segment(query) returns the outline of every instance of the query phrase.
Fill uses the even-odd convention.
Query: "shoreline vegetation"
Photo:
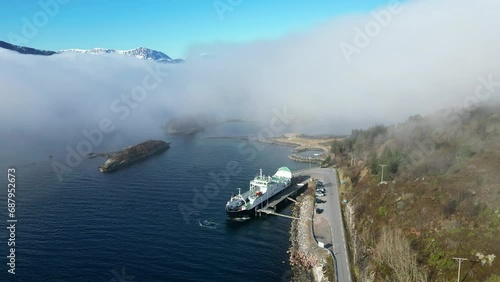
[[[355,130],[346,138],[309,138],[299,135],[289,135],[260,141],[268,144],[292,147],[296,151],[321,148],[327,155],[322,166],[336,166],[340,182],[339,191],[346,202],[342,207],[353,275],[357,281],[447,281],[456,277],[457,265],[453,257],[467,257],[461,277],[478,281],[499,281],[500,276],[495,271],[500,264],[498,259],[499,247],[495,234],[500,230],[499,209],[500,181],[498,171],[500,156],[500,116],[494,108],[485,106],[471,110],[461,123],[444,124],[439,130],[435,128],[436,116],[412,116],[407,121],[394,126],[379,125],[363,130]],[[289,255],[293,281],[327,281],[318,269],[323,262],[317,254],[317,246],[311,234],[311,224],[312,207],[306,191],[293,208],[293,215],[301,219],[291,222]]]
[[[437,116],[412,116],[407,121],[391,127],[380,125],[363,130],[354,130],[350,136],[342,141],[332,143],[331,149],[335,156],[331,161],[337,168],[341,184],[338,190],[348,202],[342,208],[354,275],[358,281],[449,281],[456,278],[458,265],[454,257],[468,258],[462,264],[461,279],[465,281],[500,281],[498,271],[500,263],[497,257],[500,251],[497,234],[500,229],[500,176],[497,171],[500,164],[500,116],[495,106],[482,106],[469,111],[460,123],[445,123],[436,129]]]

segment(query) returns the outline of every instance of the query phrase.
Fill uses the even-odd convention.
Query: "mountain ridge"
[[[0,48],[1,48],[17,52],[21,54],[37,55],[48,56],[53,55],[58,53],[54,51],[44,50],[42,50],[33,48],[11,44],[7,42],[3,41],[0,40]]]
[[[96,55],[105,54],[118,54],[139,59],[146,60],[155,61],[161,63],[179,63],[185,61],[185,59],[172,59],[171,57],[160,51],[144,47],[139,47],[134,49],[126,50],[119,50],[104,48],[80,49],[66,49],[57,51],[47,50],[43,50],[22,46],[15,45],[4,41],[0,41],[0,48],[1,48],[17,52],[17,53],[29,55],[38,55],[47,56],[60,54],[65,53],[69,53],[92,54]]]
[[[127,50],[120,50],[103,48],[81,49],[66,49],[57,51],[57,53],[63,53],[70,52],[86,54],[119,54],[146,60],[151,60],[163,62],[169,62],[173,60],[173,59],[164,53],[159,51],[143,47],[138,47],[138,48]]]

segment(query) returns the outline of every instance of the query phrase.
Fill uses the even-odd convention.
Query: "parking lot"
[[[328,168],[316,168],[303,172],[310,175],[317,185],[311,185],[315,190],[315,210],[313,230],[317,241],[323,243],[324,247],[334,252],[336,261],[337,271],[339,281],[345,281],[350,282],[351,280],[344,230],[341,213],[336,173],[335,170]]]

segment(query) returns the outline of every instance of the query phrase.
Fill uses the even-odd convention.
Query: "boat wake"
[[[217,229],[219,226],[219,224],[211,220],[199,220],[198,222],[201,227],[212,229]]]

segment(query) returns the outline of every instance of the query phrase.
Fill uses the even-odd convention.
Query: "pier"
[[[309,179],[309,178],[299,183],[292,185],[279,193],[276,198],[271,201],[267,202],[265,206],[256,210],[256,214],[261,215],[262,213],[280,216],[293,219],[297,219],[299,218],[278,213],[275,210],[278,205],[285,200],[289,200],[295,202],[297,202],[291,198],[297,195],[301,189],[306,189],[308,185],[307,183]]]
[[[300,219],[296,217],[295,217],[282,214],[278,213],[271,209],[260,209],[259,212],[260,213],[262,212],[268,214],[275,215],[288,218],[293,219]]]

